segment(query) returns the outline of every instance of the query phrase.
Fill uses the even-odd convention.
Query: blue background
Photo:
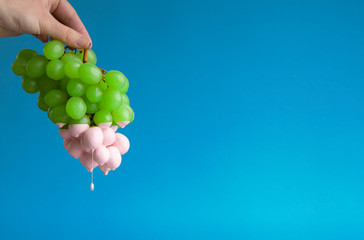
[[[95,192],[89,191],[90,175],[79,162],[68,155],[64,148],[56,127],[36,105],[36,97],[22,91],[20,78],[12,74],[10,66],[17,52],[23,48],[32,48],[41,52],[43,44],[31,36],[0,39],[1,105],[0,131],[1,153],[0,182],[0,239],[9,239],[263,239],[364,239],[364,67],[364,1],[149,1],[143,0],[95,1],[71,1],[83,20],[92,38],[99,67],[122,70],[130,80],[129,96],[136,115],[135,121],[122,132],[131,140],[131,147],[120,168],[105,177],[99,169],[95,173]]]

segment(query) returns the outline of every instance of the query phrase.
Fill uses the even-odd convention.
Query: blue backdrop
[[[0,179],[0,239],[182,239],[254,239],[258,240],[285,239],[364,239],[364,137],[364,1],[228,1],[224,0],[214,1],[148,1],[144,0],[102,1],[85,1],[71,1],[83,20],[92,38],[100,68],[123,70],[130,82],[129,96],[136,115],[135,121],[122,132],[131,140],[131,148],[119,169],[105,177],[99,169],[95,173],[95,192],[89,191],[90,175],[78,161],[69,156],[63,147],[57,128],[36,105],[36,97],[23,92],[20,78],[12,74],[10,67],[17,52],[23,48],[32,48],[41,52],[43,44],[31,36],[0,39],[1,104],[0,125],[1,158]]]

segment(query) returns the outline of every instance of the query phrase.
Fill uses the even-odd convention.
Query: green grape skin
[[[87,86],[87,84],[86,84],[79,79],[72,79],[68,82],[67,87],[67,91],[70,96],[79,97],[85,94]]]
[[[45,75],[44,76],[40,78],[38,82],[40,90],[41,91],[46,93],[47,92],[53,89],[56,89],[60,87],[60,81],[55,81],[51,79]]]
[[[35,50],[29,49],[23,49],[17,54],[16,59],[24,59],[28,61],[29,60],[34,57],[38,55],[38,54]]]
[[[62,61],[66,64],[67,62],[74,61],[81,63],[82,63],[82,61],[75,53],[71,52],[68,52],[66,53],[62,56],[61,61]]]
[[[93,120],[96,125],[98,125],[102,123],[106,123],[113,122],[113,118],[111,113],[109,111],[102,109],[98,111],[94,114]]]
[[[70,79],[66,77],[64,78],[61,80],[60,79],[60,84],[59,88],[62,90],[67,91],[67,85],[70,80]]]
[[[108,88],[107,84],[103,81],[99,81],[101,82],[99,84],[102,90],[106,90]]]
[[[125,104],[123,104],[117,109],[112,112],[112,114],[113,118],[116,123],[123,121],[127,121],[132,122],[132,121],[134,117],[134,112],[130,106]]]
[[[100,108],[103,108],[109,111],[111,111],[120,107],[122,98],[122,95],[120,91],[116,89],[108,88],[103,93],[103,97],[100,103]]]
[[[41,55],[38,55],[29,60],[29,61],[26,66],[27,75],[30,77],[34,78],[38,78],[43,76],[45,74],[48,61],[45,57]]]
[[[87,61],[92,64],[96,64],[97,60],[97,59],[96,55],[93,50],[89,49],[87,52]],[[77,55],[79,58],[79,59],[83,60],[83,57],[84,53],[83,55],[84,50],[80,50]]]
[[[75,61],[71,61],[71,60],[67,62],[66,61],[64,69],[66,76],[72,79],[73,78],[79,78],[79,76],[78,72],[79,68],[82,64],[82,62]]]
[[[105,81],[107,85],[111,88],[118,89],[122,89],[126,83],[127,79],[124,74],[118,71],[112,70],[113,71],[108,71],[105,76]]]
[[[88,87],[86,91],[86,96],[89,101],[93,103],[97,103],[101,101],[103,94],[103,90],[97,85],[92,85]]]
[[[122,94],[121,97],[121,104],[131,105],[130,104],[130,102],[128,96],[126,94]]]
[[[90,63],[83,63],[79,68],[78,73],[81,80],[88,84],[96,84],[100,82],[102,78],[102,73],[100,69],[96,66]]]
[[[128,91],[129,86],[129,82],[127,78],[125,84],[120,90],[120,91],[123,95],[124,94]]]
[[[14,61],[11,67],[13,72],[17,75],[20,76],[27,76],[26,65],[27,67],[28,60],[24,58],[19,58]]]
[[[86,113],[87,108],[86,104],[82,98],[80,97],[71,97],[67,102],[66,107],[66,111],[69,116],[73,119],[81,119]]]
[[[48,77],[54,80],[60,80],[64,78],[65,77],[64,62],[58,59],[54,59],[56,60],[52,60],[47,64],[46,68],[46,72]]]
[[[83,99],[87,107],[86,113],[88,114],[92,114],[96,113],[99,109],[99,105],[98,103],[94,103],[90,102],[84,95]]]
[[[67,123],[70,121],[70,117],[68,115],[66,111],[66,105],[62,104],[64,105],[59,105],[52,108],[51,106],[48,110],[48,116],[53,123]]]
[[[33,94],[38,92],[39,91],[38,80],[39,79],[35,79],[28,77],[23,77],[22,83],[22,87],[26,93]]]
[[[64,53],[65,49],[63,43],[57,40],[52,40],[44,45],[43,50],[44,55],[47,59],[51,60],[55,60],[61,58]]]
[[[66,103],[68,99],[68,95],[65,91],[57,89],[54,89],[45,94],[44,100],[49,107],[53,107],[66,104]]]
[[[46,103],[44,99],[45,93],[41,92],[40,91],[38,96],[37,103],[37,104],[40,110],[41,109],[42,111],[46,111],[47,112],[49,108],[49,107]]]
[[[90,125],[90,118],[86,115],[85,115],[80,119],[70,119],[69,124],[69,125],[78,124],[86,124]]]

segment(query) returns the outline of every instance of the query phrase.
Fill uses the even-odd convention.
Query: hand
[[[88,33],[82,22],[73,7],[65,0],[0,0],[0,37],[18,36],[25,33],[34,35],[43,42],[48,42],[48,36],[61,41],[70,47],[82,49],[88,49],[92,47],[92,42]]]

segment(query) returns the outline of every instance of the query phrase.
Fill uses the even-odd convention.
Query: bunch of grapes
[[[59,133],[64,139],[64,146],[74,158],[79,158],[81,163],[90,171],[99,166],[107,174],[109,170],[115,170],[121,163],[121,155],[126,153],[130,146],[127,138],[123,135],[115,132],[119,126],[123,128],[134,120],[134,113],[130,105],[129,99],[126,93],[129,87],[129,81],[121,71],[106,71],[96,66],[97,57],[92,50],[78,50],[65,47],[63,43],[55,39],[45,44],[43,49],[44,55],[39,54],[35,51],[30,49],[23,49],[17,55],[12,67],[13,72],[17,75],[22,76],[22,87],[27,93],[34,94],[39,92],[37,104],[40,109],[47,112],[49,119],[59,127]]]

